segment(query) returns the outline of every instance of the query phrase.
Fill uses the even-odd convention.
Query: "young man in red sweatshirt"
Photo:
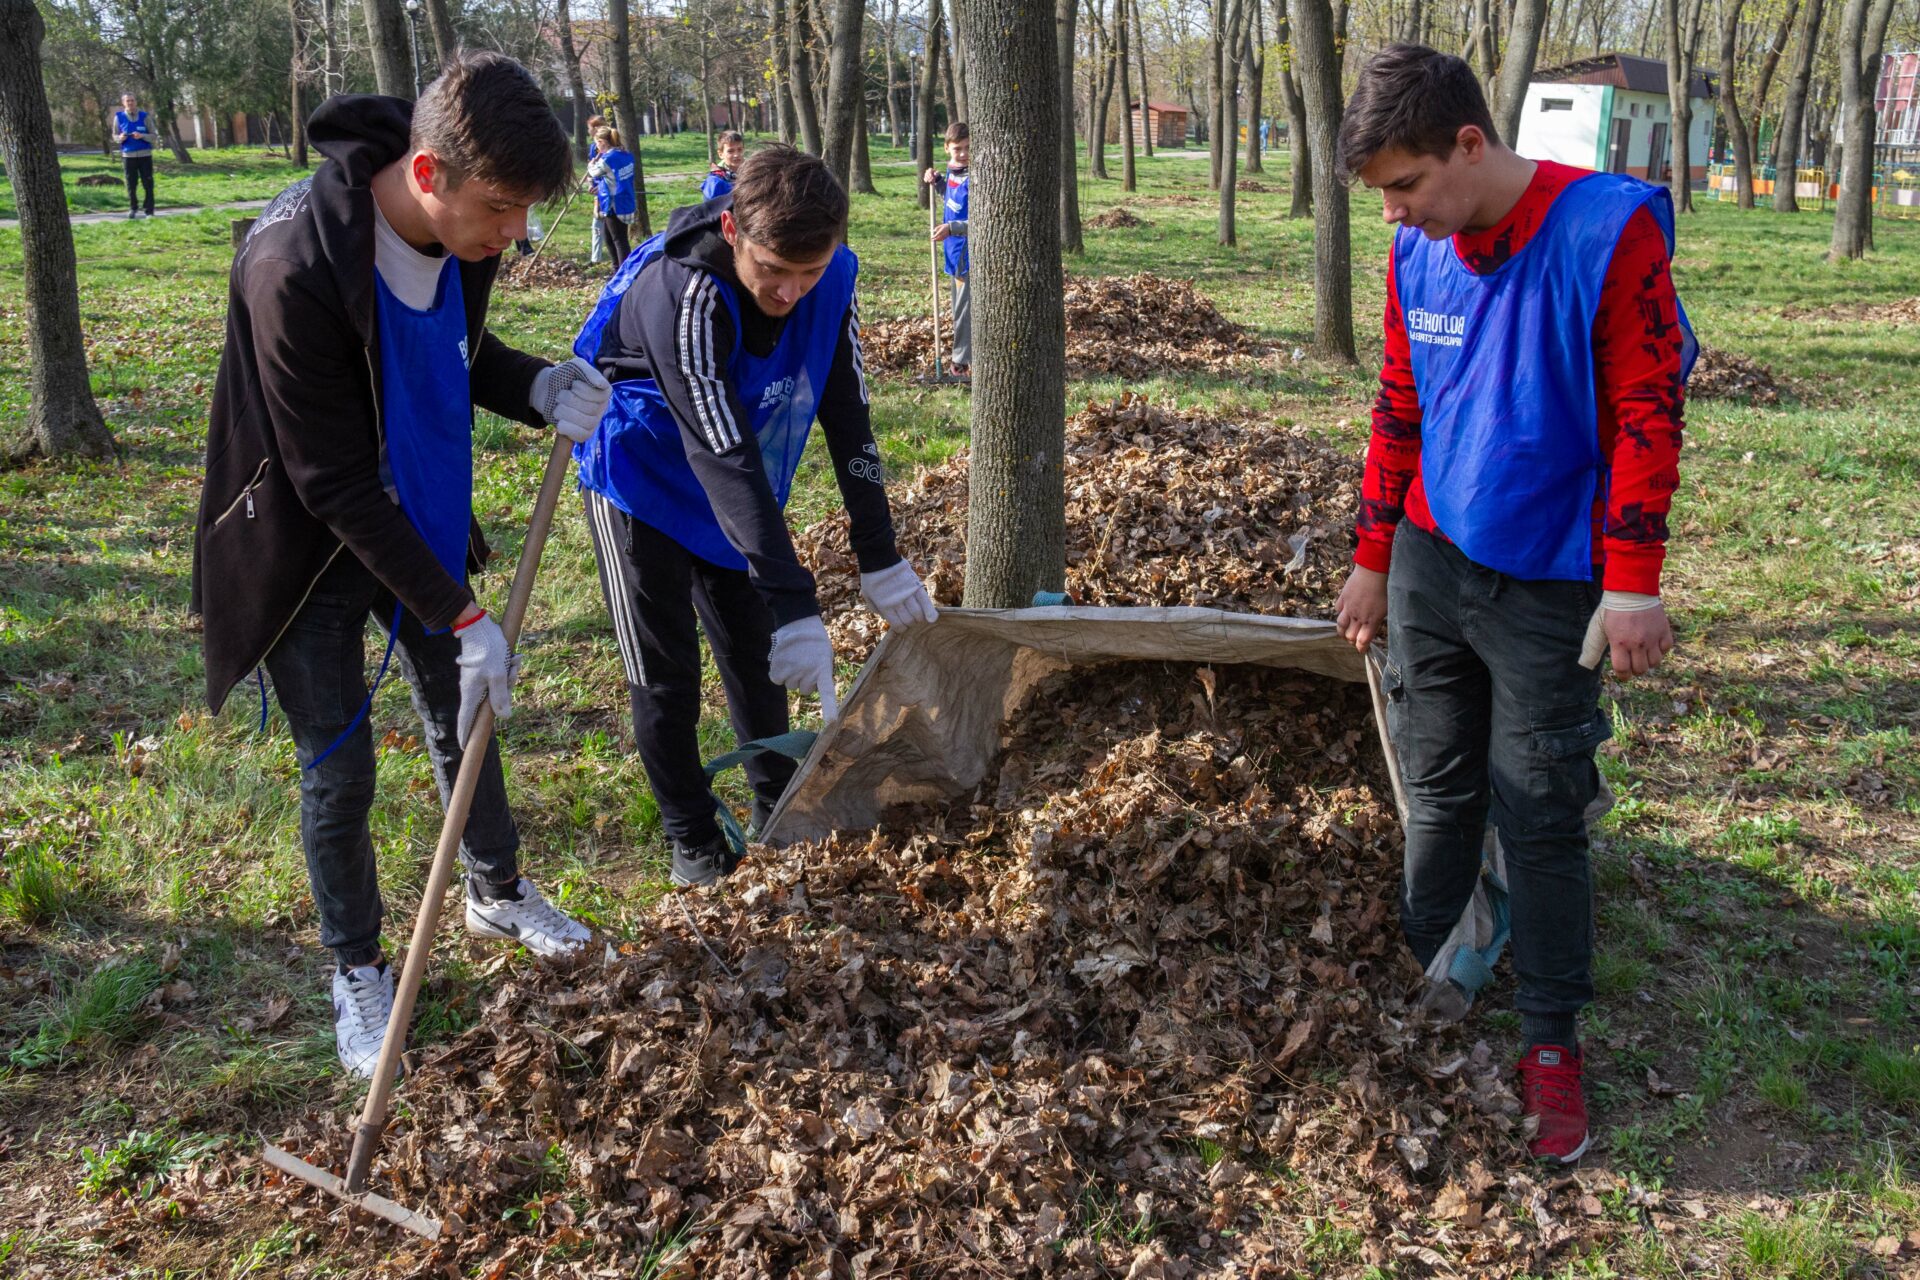
[[[1599,790],[1593,751],[1610,735],[1596,668],[1604,655],[1622,679],[1651,670],[1674,644],[1658,590],[1682,432],[1683,387],[1696,348],[1670,277],[1673,217],[1666,190],[1628,178],[1523,158],[1500,142],[1477,80],[1465,61],[1423,47],[1396,44],[1367,63],[1341,125],[1340,166],[1383,197],[1385,221],[1397,227],[1388,273],[1384,362],[1363,483],[1355,566],[1336,604],[1341,633],[1364,651],[1376,636],[1389,636],[1387,704],[1408,799],[1401,927],[1421,966],[1430,965],[1477,885],[1486,823],[1496,826],[1506,855],[1514,966],[1524,1045],[1519,1071],[1534,1156],[1571,1164],[1590,1144],[1575,1014],[1591,1000],[1592,893],[1584,812]]]

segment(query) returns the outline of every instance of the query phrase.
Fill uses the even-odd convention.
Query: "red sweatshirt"
[[[1677,483],[1682,432],[1681,329],[1665,239],[1653,215],[1643,207],[1628,221],[1609,264],[1593,326],[1599,446],[1609,471],[1603,497],[1593,506],[1595,574],[1605,589],[1657,595],[1668,533],[1667,516]],[[1386,573],[1394,531],[1402,517],[1444,538],[1429,509],[1420,472],[1422,412],[1411,367],[1410,346],[1389,258],[1385,320],[1385,360],[1374,410],[1357,525],[1356,565]],[[1528,188],[1505,218],[1485,231],[1455,235],[1453,245],[1464,264],[1479,274],[1491,271],[1522,250],[1562,189],[1590,171],[1542,160]]]

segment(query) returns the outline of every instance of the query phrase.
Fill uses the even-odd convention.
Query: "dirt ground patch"
[[[1299,429],[1264,422],[1176,412],[1127,394],[1115,401],[1092,404],[1067,422],[1067,587],[1077,603],[1093,605],[1194,605],[1304,616],[1328,616],[1351,559],[1361,459]],[[900,551],[920,570],[938,604],[958,605],[964,582],[968,458],[964,454],[922,473],[892,500]],[[815,570],[824,617],[842,655],[863,659],[883,629],[857,596],[858,571],[847,544],[844,519],[835,516],[807,528],[795,541],[803,560]]]

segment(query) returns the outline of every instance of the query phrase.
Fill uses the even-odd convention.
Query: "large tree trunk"
[[[772,0],[769,34],[768,68],[774,83],[779,135],[782,142],[791,145],[797,140],[797,111],[791,91],[789,59],[787,55],[790,40],[789,27],[791,20],[785,0]]]
[[[1787,0],[1775,33],[1769,42],[1754,89],[1746,119],[1749,140],[1748,144],[1750,157],[1758,158],[1758,137],[1765,114],[1770,86],[1790,38],[1793,22],[1799,10],[1799,0]],[[1749,190],[1748,201],[1740,207],[1751,207],[1752,194]]]
[[[1038,591],[1062,591],[1065,571],[1064,458],[1065,386],[1064,323],[1057,210],[1059,150],[1032,141],[1059,136],[1060,93],[1033,89],[1056,84],[1059,54],[1048,11],[1023,0],[973,0],[964,10],[969,48],[993,50],[974,66],[970,87],[981,197],[969,213],[969,248],[975,270],[972,438],[964,602],[968,607],[1026,607]]]
[[[611,24],[616,127],[634,160],[635,174],[636,214],[640,236],[643,240],[651,235],[643,164],[639,142],[641,122],[633,94],[631,71],[631,26],[628,0],[608,0],[608,11]]]
[[[1059,137],[1061,180],[1059,206],[1060,239],[1063,253],[1077,255],[1085,252],[1079,200],[1074,108],[1076,35],[1078,0],[1055,0],[1056,65],[1062,97]]]
[[[926,55],[919,90],[918,122],[915,149],[917,177],[929,168],[936,168],[933,121],[935,100],[940,79],[939,64],[941,60],[943,27],[938,6],[930,8]],[[932,187],[923,182],[918,184],[919,203],[922,208],[928,208],[932,198]]]
[[[879,195],[873,180],[870,148],[867,103],[863,92],[857,101],[854,150],[849,191],[856,194]]]
[[[1861,258],[1873,247],[1872,196],[1875,117],[1874,97],[1893,0],[1848,0],[1842,21],[1837,50],[1840,66],[1842,144],[1838,192],[1829,258],[1830,262]]]
[[[377,93],[411,99],[416,96],[406,15],[399,0],[364,0],[364,10]]]
[[[569,0],[557,0],[556,25],[573,106],[572,117],[575,150],[578,157],[583,160],[588,156],[586,120],[592,113],[580,66],[581,53],[575,41]]]
[[[1289,10],[1308,125],[1314,194],[1315,308],[1313,348],[1320,355],[1349,362],[1356,360],[1352,315],[1350,220],[1348,192],[1336,173],[1337,141],[1342,111],[1339,59],[1334,42],[1334,17],[1326,0],[1290,0]]]
[[[1133,100],[1131,89],[1131,66],[1128,46],[1130,23],[1127,0],[1115,0],[1116,59],[1118,70],[1120,97],[1123,115],[1122,128],[1122,190],[1131,193],[1137,190]]]
[[[1547,0],[1516,0],[1511,17],[1507,46],[1497,77],[1494,112],[1495,123],[1502,142],[1509,147],[1516,145],[1527,87],[1533,74],[1547,13]]]
[[[1149,88],[1146,44],[1142,19],[1142,10],[1139,0],[1130,0],[1129,7],[1132,13],[1134,28],[1134,41],[1139,70],[1138,97],[1141,104],[1142,136],[1146,156],[1153,157],[1155,144],[1152,112],[1149,105],[1151,97]]]
[[[1246,35],[1243,42],[1244,60],[1248,82],[1248,134],[1244,166],[1248,173],[1264,173],[1260,127],[1263,121],[1265,68],[1264,18],[1260,0],[1248,0]]]
[[[1685,55],[1688,46],[1683,27],[1683,0],[1664,0],[1667,29],[1667,73],[1669,96],[1669,124],[1668,137],[1671,154],[1670,191],[1675,212],[1691,212],[1690,145],[1691,106],[1688,92],[1692,69]],[[1657,164],[1661,158],[1656,156],[1651,159]]]
[[[1312,172],[1310,160],[1311,150],[1303,95],[1300,90],[1297,69],[1298,64],[1292,39],[1288,11],[1289,0],[1275,0],[1276,34],[1281,60],[1278,81],[1289,123],[1289,168],[1290,198],[1289,219],[1309,215],[1312,207]]]
[[[1206,123],[1209,151],[1209,190],[1217,191],[1220,185],[1222,170],[1222,148],[1234,145],[1226,137],[1224,119],[1226,112],[1221,93],[1223,50],[1228,38],[1225,26],[1229,11],[1228,0],[1214,0],[1209,9],[1209,28],[1206,50],[1207,108]]]
[[[76,258],[41,67],[41,47],[46,28],[32,0],[0,0],[0,145],[18,207],[25,280],[29,395],[28,435],[0,442],[11,459],[19,462],[36,453],[52,458],[75,454],[93,457],[112,457],[116,446],[91,393],[78,305]]]
[[[1721,0],[1722,5],[1719,60],[1719,101],[1735,163],[1737,206],[1742,209],[1753,208],[1752,163],[1751,138],[1743,120],[1735,82],[1737,42],[1740,15],[1746,0]]]
[[[1245,0],[1232,0],[1227,20],[1220,67],[1223,126],[1222,165],[1217,224],[1218,243],[1227,247],[1237,246],[1235,219],[1237,188],[1237,140],[1234,136],[1238,114],[1239,49],[1246,36]],[[1257,131],[1255,124],[1249,121],[1250,134]]]
[[[970,40],[972,28],[963,26],[967,19],[964,0],[947,0],[951,13],[949,28],[951,34],[952,54],[949,65],[953,78],[953,88],[958,92],[953,102],[959,121],[970,121],[971,86],[969,77],[972,46]]]
[[[426,78],[429,82],[438,76],[439,72],[461,47],[446,0],[425,0],[433,45],[435,62],[434,69]]]
[[[807,16],[808,0],[789,0],[788,27],[788,53],[793,102],[797,112],[802,145],[809,153],[820,154],[823,148],[821,127],[814,88],[812,55],[808,40],[809,21]]]
[[[837,0],[829,65],[828,107],[824,158],[830,171],[850,190],[850,172],[863,94],[864,69],[862,53],[865,0]]]
[[[1776,171],[1772,207],[1776,212],[1798,212],[1795,180],[1809,88],[1817,56],[1825,0],[1807,0],[1800,45],[1788,84],[1772,155],[1773,164]]]

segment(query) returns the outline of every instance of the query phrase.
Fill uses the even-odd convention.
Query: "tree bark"
[[[1312,188],[1311,149],[1303,95],[1300,90],[1287,6],[1293,0],[1275,0],[1276,34],[1281,60],[1278,81],[1289,123],[1289,170],[1290,198],[1289,219],[1307,216],[1312,210]]]
[[[586,119],[591,114],[590,105],[581,70],[581,52],[575,41],[569,0],[557,0],[556,17],[556,28],[573,105],[572,120],[576,156],[583,160],[587,157]]]
[[[1771,158],[1776,171],[1772,208],[1777,212],[1798,212],[1795,179],[1809,88],[1817,55],[1825,0],[1807,0],[1800,47],[1797,52],[1793,72],[1788,82],[1779,125]]]
[[[369,52],[373,65],[377,93],[410,99],[416,96],[406,16],[399,0],[362,0],[369,39]]]
[[[1759,150],[1758,138],[1765,112],[1770,85],[1790,39],[1793,22],[1799,11],[1799,0],[1788,0],[1775,33],[1769,42],[1754,89],[1746,121],[1749,137],[1749,155],[1757,159]]]
[[[1055,0],[1056,67],[1061,93],[1059,143],[1061,179],[1059,205],[1059,231],[1063,253],[1079,256],[1085,252],[1079,201],[1075,122],[1074,118],[1076,33],[1078,0]]]
[[[934,156],[933,109],[940,78],[939,67],[942,51],[943,24],[938,6],[933,4],[930,8],[926,56],[919,88],[919,112],[915,145],[917,178],[927,169],[937,167]],[[932,187],[922,181],[918,186],[919,204],[926,209],[932,199]]]
[[[1309,130],[1314,201],[1315,303],[1313,350],[1324,357],[1352,362],[1356,359],[1352,317],[1350,218],[1348,194],[1336,171],[1337,140],[1343,106],[1333,16],[1327,0],[1290,0],[1289,9]]]
[[[424,0],[434,49],[435,67],[426,78],[429,83],[438,76],[439,72],[461,47],[446,0]]]
[[[900,101],[897,89],[897,62],[899,11],[899,0],[891,0],[886,32],[885,58],[886,62],[886,97],[888,124],[890,132],[891,145],[897,148],[902,145],[903,137],[899,106]]]
[[[1737,207],[1747,210],[1753,208],[1753,184],[1751,138],[1743,120],[1735,83],[1737,42],[1740,16],[1746,0],[1721,0],[1722,5],[1719,60],[1719,101],[1735,163]]]
[[[953,78],[952,87],[958,92],[953,101],[959,121],[970,121],[971,86],[970,82],[971,28],[964,27],[966,16],[964,0],[945,0],[952,10],[949,28],[951,35],[951,51],[950,68]]]
[[[1138,97],[1141,104],[1142,133],[1145,155],[1152,158],[1155,145],[1148,76],[1147,51],[1143,25],[1141,5],[1138,0],[1130,0],[1129,7],[1132,13],[1134,26],[1134,46],[1137,52],[1139,77],[1138,86]]]
[[[1248,82],[1248,135],[1244,165],[1249,174],[1264,172],[1260,127],[1263,121],[1265,68],[1264,18],[1260,0],[1248,0],[1244,60]]]
[[[1675,212],[1691,212],[1690,151],[1691,106],[1688,91],[1692,68],[1685,54],[1689,44],[1684,31],[1683,0],[1664,0],[1667,29],[1667,72],[1669,99],[1669,123],[1668,138],[1671,152],[1670,192]],[[1653,161],[1658,164],[1660,157],[1654,156]]]
[[[863,91],[857,101],[856,120],[854,135],[855,142],[850,179],[850,191],[856,194],[879,195],[873,180],[869,136],[867,102]]]
[[[1535,67],[1548,8],[1547,0],[1518,0],[1513,9],[1505,55],[1500,64],[1495,97],[1494,119],[1502,141],[1510,148],[1516,144],[1527,88]]]
[[[1059,134],[1058,51],[1048,11],[1022,0],[973,0],[964,10],[969,47],[994,51],[974,67],[971,88],[979,198],[969,213],[969,248],[975,269],[974,332],[979,356],[974,363],[965,604],[970,607],[1020,607],[1030,604],[1036,592],[1062,590],[1065,571],[1064,458],[1065,387],[1064,322],[1056,197],[1060,184],[1058,148],[1031,144]]]
[[[859,122],[863,96],[864,70],[862,52],[865,9],[865,0],[837,0],[829,65],[828,110],[826,124],[826,143],[823,156],[830,171],[849,189],[856,128]]]
[[[808,40],[807,0],[790,0],[788,28],[788,53],[793,100],[797,112],[800,136],[804,150],[819,155],[823,149],[821,128],[813,82],[812,56]]]
[[[1862,258],[1873,246],[1872,208],[1873,150],[1876,117],[1874,97],[1893,0],[1848,0],[1842,21],[1837,50],[1840,66],[1842,140],[1838,195],[1828,261]]]
[[[775,89],[775,101],[779,135],[782,142],[792,146],[797,138],[797,109],[791,92],[789,59],[787,55],[790,38],[789,30],[790,18],[785,0],[772,0],[769,33],[768,67]]]
[[[14,462],[38,453],[52,459],[72,455],[103,458],[115,455],[116,445],[91,394],[78,301],[76,258],[40,61],[45,25],[32,0],[0,0],[0,147],[17,202],[24,267],[28,349],[29,412],[26,438],[0,442]]]
[[[1130,23],[1127,0],[1115,0],[1116,57],[1123,117],[1122,128],[1122,187],[1124,192],[1132,193],[1137,190],[1133,103],[1131,88],[1131,67],[1128,44]]]
[[[1222,170],[1218,204],[1217,235],[1219,244],[1226,247],[1237,247],[1235,219],[1237,190],[1237,140],[1234,135],[1238,120],[1239,49],[1246,37],[1245,0],[1232,0],[1227,20],[1220,67],[1223,118]],[[1255,131],[1254,123],[1249,121],[1250,135]]]
[[[305,52],[305,35],[299,0],[289,0],[292,61],[289,78],[290,120],[289,156],[297,168],[304,169],[309,166],[307,147],[306,119],[302,91],[306,75]]]
[[[1100,15],[1100,0],[1089,0],[1089,13],[1094,23],[1094,63],[1098,76],[1098,90],[1090,103],[1089,118],[1089,170],[1092,177],[1104,180],[1109,177],[1106,165],[1105,150],[1108,115],[1116,74],[1112,48]]]

